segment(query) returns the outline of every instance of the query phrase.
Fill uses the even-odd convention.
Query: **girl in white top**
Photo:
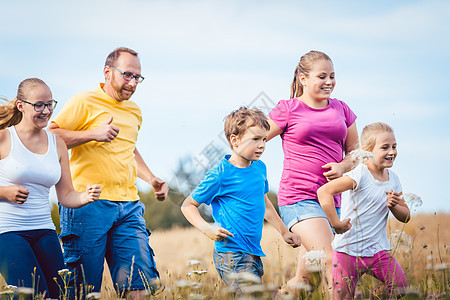
[[[87,186],[85,193],[76,192],[73,187],[69,168],[67,148],[62,140],[44,129],[49,121],[56,103],[49,88],[41,79],[29,78],[20,83],[16,99],[0,106],[0,272],[8,284],[29,287],[36,286],[35,293],[45,293],[46,297],[59,298],[59,286],[64,286],[57,271],[64,268],[61,249],[51,217],[49,198],[49,188],[55,186],[59,202],[66,207],[77,208],[99,199],[101,191],[99,185]],[[53,278],[59,278],[58,285]],[[34,283],[32,273],[36,274]]]
[[[368,125],[363,130],[361,136],[362,150],[369,151],[374,155],[366,162],[360,164],[342,177],[329,182],[322,186],[317,192],[320,203],[330,222],[337,234],[332,244],[334,250],[332,268],[334,299],[348,299],[353,298],[356,285],[359,279],[364,273],[369,271],[372,275],[386,284],[386,291],[390,297],[394,294],[396,288],[404,288],[406,284],[406,277],[400,266],[387,251],[391,249],[387,236],[386,227],[389,211],[401,222],[409,222],[410,212],[402,196],[402,188],[399,180],[395,173],[390,170],[397,155],[397,144],[392,128],[386,124],[380,122]],[[341,222],[334,208],[333,195],[342,193]]]

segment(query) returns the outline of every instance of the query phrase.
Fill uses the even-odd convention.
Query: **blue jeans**
[[[150,289],[152,292],[160,288],[159,275],[155,264],[153,251],[149,245],[149,239],[150,231],[146,228],[143,216],[145,207],[140,201],[122,202],[103,200],[99,200],[78,209],[66,208],[60,205],[61,232],[60,237],[63,243],[64,253],[64,260],[70,270],[76,273],[76,287],[83,286],[83,294],[91,292],[99,292],[101,288],[104,262],[105,256],[108,263],[114,286],[120,290],[139,290]]]
[[[55,231],[47,229],[41,229],[37,230],[7,232],[0,234],[0,272],[8,284],[20,287],[35,287],[35,294],[41,293],[45,292],[46,298],[59,298],[59,289],[58,285],[63,286],[62,280],[58,274],[58,270],[64,269],[64,265],[61,247]],[[57,284],[53,278],[57,278],[58,282]],[[32,274],[35,274],[34,279]]]
[[[223,281],[228,285],[232,285],[233,284],[238,285],[241,283],[238,279],[237,281],[229,278],[229,275],[233,273],[248,272],[256,275],[261,278],[264,274],[263,265],[260,257],[254,255],[241,252],[218,252],[214,248],[213,257],[215,267]]]

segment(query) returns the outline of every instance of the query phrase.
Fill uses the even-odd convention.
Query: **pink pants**
[[[395,288],[402,288],[406,287],[407,281],[406,277],[402,269],[395,259],[386,251],[383,250],[377,253],[372,257],[356,257],[340,252],[334,251],[332,261],[332,271],[334,294],[334,299],[350,299],[354,297],[356,285],[360,277],[367,272],[379,280],[386,284],[387,291],[390,297],[393,293]]]

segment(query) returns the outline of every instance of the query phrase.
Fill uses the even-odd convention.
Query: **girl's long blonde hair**
[[[19,85],[16,97],[13,100],[9,101],[6,99],[0,98],[1,99],[7,101],[7,103],[0,106],[0,129],[4,129],[11,126],[17,125],[22,119],[22,112],[19,111],[17,107],[17,101],[21,99],[26,100],[30,90],[35,87],[43,85],[48,87],[45,82],[40,79],[36,78],[29,78],[22,81]]]
[[[377,122],[368,125],[363,128],[361,135],[361,142],[362,148],[363,146],[366,151],[372,151],[376,143],[376,138],[378,134],[385,132],[389,132],[393,133],[394,132],[392,128],[388,125],[385,123],[381,122]]]

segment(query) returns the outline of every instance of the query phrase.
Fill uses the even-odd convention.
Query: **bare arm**
[[[73,186],[72,181],[69,165],[69,161],[68,156],[67,149],[62,139],[57,137],[57,149],[60,163],[61,167],[61,177],[59,181],[55,186],[57,194],[58,200],[63,206],[71,208],[78,208],[83,206],[91,202],[98,200],[101,192],[100,185],[87,186],[87,192],[82,193],[75,191]]]
[[[227,230],[221,227],[215,226],[206,222],[200,214],[198,207],[200,204],[194,200],[191,196],[188,196],[183,203],[181,209],[182,213],[191,224],[198,229],[203,233],[210,238],[215,241],[219,241],[224,239],[229,236],[233,237],[233,234]]]
[[[54,121],[48,126],[48,130],[57,135],[65,142],[68,149],[70,149],[83,144],[91,141],[106,142],[110,142],[115,139],[119,132],[119,128],[116,126],[111,124],[113,120],[112,115],[109,120],[98,127],[97,128],[83,131],[76,131],[60,128]]]
[[[330,169],[322,174],[327,178],[328,181],[333,180],[340,177],[345,173],[351,170],[352,164],[351,158],[348,154],[359,147],[359,142],[357,130],[355,121],[347,130],[347,136],[344,147],[344,151],[346,155],[343,160],[339,163],[330,163],[326,164],[321,168]]]
[[[301,241],[300,236],[289,231],[281,219],[270,201],[265,194],[265,218],[281,235],[285,241],[285,242],[295,248],[301,245]]]
[[[269,126],[270,124],[270,129],[268,134],[267,141],[271,140],[274,137],[281,134],[283,131],[283,130],[279,128],[279,127],[274,121],[269,118],[268,117]]]
[[[137,176],[151,185],[154,191],[156,199],[161,201],[166,198],[169,190],[167,183],[162,180],[154,175],[150,170],[143,159],[136,147],[134,153],[137,164],[138,173]]]
[[[354,180],[347,176],[344,176],[327,183],[318,189],[317,193],[319,202],[323,209],[331,225],[335,229],[336,233],[341,234],[347,231],[351,228],[350,219],[346,219],[342,221],[340,221],[335,209],[334,199],[333,196],[348,190],[353,189],[356,184]]]
[[[388,207],[396,219],[400,221],[400,222],[407,223],[410,219],[410,211],[404,200],[402,196],[402,193],[397,193],[392,190],[391,189],[388,193],[387,204]]]

